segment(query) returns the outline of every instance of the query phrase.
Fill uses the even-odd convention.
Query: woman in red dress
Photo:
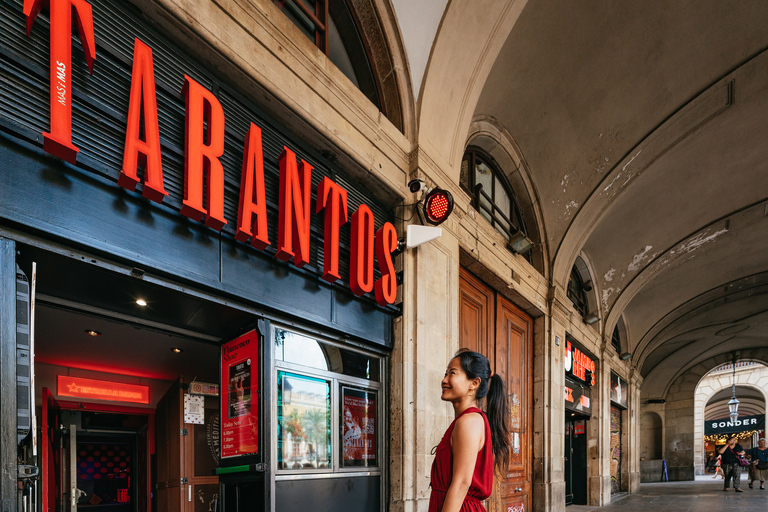
[[[441,399],[453,405],[455,417],[437,447],[431,473],[431,492],[428,512],[481,512],[485,510],[481,502],[491,495],[495,468],[506,468],[509,462],[510,433],[506,421],[508,413],[503,379],[498,375],[494,375],[486,357],[476,352],[461,349],[450,362],[441,384],[442,390]],[[486,414],[477,406],[486,398]]]

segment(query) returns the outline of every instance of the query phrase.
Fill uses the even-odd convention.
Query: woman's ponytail
[[[463,349],[454,356],[459,359],[462,369],[470,380],[480,377],[481,381],[475,396],[478,401],[486,397],[486,416],[488,420],[491,432],[491,441],[496,469],[504,471],[508,466],[510,459],[510,452],[511,438],[508,423],[509,412],[504,381],[500,376],[491,372],[488,359],[479,353]]]
[[[489,389],[486,398],[486,408],[488,421],[490,426],[495,465],[497,469],[502,470],[506,469],[509,465],[511,441],[509,427],[507,421],[509,415],[505,385],[503,379],[497,374],[493,374],[490,378]]]

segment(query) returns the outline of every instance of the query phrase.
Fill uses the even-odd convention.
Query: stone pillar
[[[442,225],[443,233],[440,239],[407,251],[402,255],[404,276],[403,291],[403,316],[396,322],[397,337],[390,361],[390,500],[389,511],[406,512],[426,511],[428,507],[430,470],[433,459],[432,448],[438,444],[445,430],[454,418],[450,405],[440,400],[440,385],[447,363],[458,348],[459,243],[454,231],[459,222],[453,217]]]
[[[589,422],[588,455],[588,470],[589,474],[588,483],[589,490],[588,497],[588,504],[594,506],[602,506],[610,503],[611,488],[610,465],[611,461],[610,446],[610,368],[605,359],[605,350],[602,350],[595,370],[597,374],[597,385],[592,388],[592,418]]]
[[[699,380],[698,376],[688,372],[683,376],[677,379],[668,392],[664,406],[665,415],[664,432],[664,458],[667,463],[669,481],[694,480],[694,398],[692,392]]]
[[[571,304],[562,290],[552,287],[550,294],[550,316],[536,319],[536,333],[545,330],[542,336],[535,335],[534,362],[534,419],[533,508],[534,512],[565,512],[564,449],[565,430],[564,375],[564,360],[565,334],[569,319]],[[537,338],[543,342],[536,342]]]
[[[627,429],[626,434],[628,439],[629,483],[628,490],[631,494],[639,491],[641,481],[640,462],[640,426],[639,419],[641,412],[641,389],[642,379],[637,370],[633,370],[628,383],[629,388]]]

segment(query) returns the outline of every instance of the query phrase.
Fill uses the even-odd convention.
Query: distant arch
[[[663,459],[663,425],[661,417],[655,412],[649,411],[644,413],[640,416],[639,429],[640,433],[639,452],[640,459],[651,460]]]

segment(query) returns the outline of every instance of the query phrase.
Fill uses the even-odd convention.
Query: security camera
[[[414,179],[410,181],[409,180],[408,187],[411,193],[417,193],[424,190],[426,186],[424,181],[420,179]]]

